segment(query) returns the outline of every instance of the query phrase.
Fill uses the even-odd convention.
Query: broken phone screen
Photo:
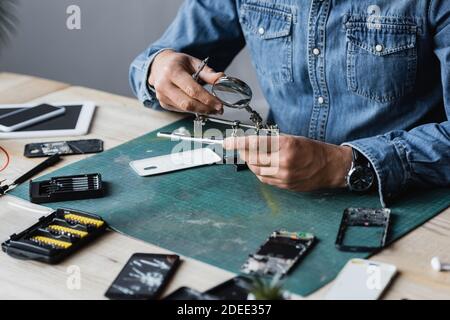
[[[314,243],[315,239],[314,235],[310,233],[298,232],[275,231],[259,249],[255,254],[250,255],[246,263],[242,266],[241,271],[246,274],[252,274],[273,276],[277,275],[282,276],[286,275],[300,259],[306,255]]]
[[[66,141],[53,142],[37,143],[27,144],[25,147],[24,156],[31,158],[46,157],[57,154],[64,155],[73,155],[94,153],[98,153],[103,151],[103,141],[96,139],[92,139],[90,140]]]
[[[127,263],[106,293],[105,296],[111,299],[130,300],[147,300],[156,299],[165,287],[176,268],[179,264],[179,256],[175,255],[143,254],[134,254]]]

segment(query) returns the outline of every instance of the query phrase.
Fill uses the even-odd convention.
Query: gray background
[[[20,0],[17,15],[20,21],[17,32],[7,47],[0,48],[0,70],[39,76],[78,85],[90,87],[129,96],[133,95],[128,85],[128,69],[132,60],[151,43],[160,37],[175,16],[182,0]],[[231,75],[240,77],[253,87],[258,105],[264,104],[257,82],[255,74],[246,50],[244,50],[235,61],[227,72]],[[81,30],[67,30],[66,25],[67,15],[66,10],[72,3],[81,7]]]

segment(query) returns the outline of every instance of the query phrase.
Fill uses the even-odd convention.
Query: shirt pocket
[[[417,27],[400,19],[390,18],[374,25],[371,25],[365,21],[346,23],[347,51],[347,80],[349,90],[357,94],[381,103],[386,103],[394,101],[412,92],[416,81],[417,61],[417,50],[416,46],[417,36]]]
[[[240,20],[245,37],[253,59],[255,67],[262,80],[270,80],[274,83],[293,82],[292,59],[293,50],[292,37],[292,31],[294,19],[294,8],[289,6],[266,1],[245,3],[240,6]]]

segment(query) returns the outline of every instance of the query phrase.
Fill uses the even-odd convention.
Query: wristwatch
[[[360,153],[357,150],[353,149],[353,159],[351,168],[346,178],[348,189],[353,192],[364,193],[368,192],[375,186],[376,182],[376,177],[375,172],[370,162]]]

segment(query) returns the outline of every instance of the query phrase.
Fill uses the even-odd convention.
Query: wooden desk
[[[0,252],[0,298],[7,299],[104,299],[103,294],[131,255],[136,252],[162,253],[166,250],[114,232],[110,232],[87,248],[77,253],[57,266],[51,266],[40,263],[13,259]],[[4,73],[0,73],[0,103],[50,102],[77,100],[94,100],[98,107],[90,134],[85,138],[99,138],[104,140],[106,150],[179,119],[178,115],[153,111],[145,108],[136,100],[94,90],[26,76]],[[400,269],[400,274],[384,298],[389,299],[450,299],[450,273],[437,273],[430,268],[430,259],[434,256],[439,256],[446,261],[450,261],[450,208],[437,217],[416,230],[376,256],[374,260],[395,264]],[[190,286],[202,291],[232,277],[233,274],[188,258],[183,258],[184,261],[167,291],[168,293],[181,286]],[[12,234],[29,226],[45,213],[45,207],[31,205],[32,210],[22,210],[17,205],[30,205],[11,196],[0,197],[0,241],[4,241]],[[33,140],[2,140],[0,144],[11,154],[11,165],[0,174],[2,178],[13,179],[41,161],[23,158],[23,146]],[[81,288],[77,290],[70,290],[67,285],[69,275],[68,266],[79,266],[81,273]],[[81,159],[87,156],[65,157],[60,167]],[[307,299],[320,299],[329,287],[324,287]]]

